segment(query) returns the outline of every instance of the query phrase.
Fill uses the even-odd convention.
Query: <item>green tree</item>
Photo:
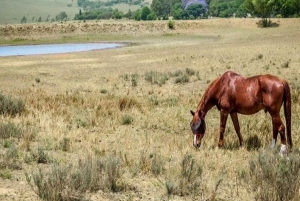
[[[277,0],[275,8],[275,12],[277,17],[288,17],[294,15],[294,11],[295,11],[291,4],[291,0]]]
[[[123,15],[125,16],[124,17],[129,19],[133,19],[134,15],[133,17],[133,12],[129,9],[127,13]]]
[[[152,12],[148,15],[147,16],[147,20],[156,20],[156,18],[157,18],[155,13],[153,12]]]
[[[177,3],[173,5],[172,10],[173,19],[177,20],[182,19],[182,14],[183,10],[181,4],[179,3]]]
[[[27,21],[27,19],[24,15],[22,19],[21,17],[21,23],[26,23]]]
[[[159,18],[168,19],[168,16],[172,13],[172,9],[173,5],[177,3],[181,3],[181,0],[153,0],[151,4],[151,9]]]
[[[253,14],[262,18],[263,27],[267,27],[270,26],[271,22],[270,17],[271,17],[271,13],[275,10],[276,0],[246,0],[245,2],[245,6],[248,11]]]
[[[147,20],[147,17],[151,12],[150,8],[148,6],[144,6],[146,7],[143,7],[141,14],[141,19],[143,20]]]
[[[219,17],[230,17],[234,14],[238,17],[243,17],[247,14],[246,13],[245,9],[243,9],[243,4],[245,0],[225,0],[227,1],[221,0],[210,0],[209,3],[209,15]]]
[[[135,11],[134,14],[134,18],[136,21],[140,21],[141,19],[141,13],[143,12],[139,9]]]
[[[67,20],[67,16],[68,17],[66,13],[67,12],[60,12],[56,17],[56,21],[60,21]]]
[[[183,12],[183,18],[188,19],[196,19],[205,13],[205,9],[204,9],[202,4],[192,4],[186,8]]]
[[[115,19],[121,19],[123,16],[123,12],[122,12],[117,9],[116,8],[113,12],[112,18]]]

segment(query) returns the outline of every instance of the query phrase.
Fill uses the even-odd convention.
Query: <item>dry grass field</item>
[[[0,57],[0,94],[13,100],[22,100],[26,109],[19,115],[1,115],[0,136],[0,200],[39,200],[38,195],[46,200],[250,200],[263,200],[263,195],[272,200],[299,200],[299,159],[300,81],[298,77],[300,69],[300,19],[279,19],[273,20],[280,26],[264,29],[257,27],[258,19],[213,19],[196,21],[175,21],[175,30],[168,29],[168,21],[147,22],[105,21],[80,23],[74,22],[59,24],[6,25],[0,27],[1,44],[24,44],[78,42],[121,42],[129,44],[121,48],[105,50],[63,54],[9,57]],[[272,128],[270,116],[262,111],[252,116],[239,116],[241,131],[246,142],[244,148],[238,148],[238,140],[230,119],[227,124],[224,147],[220,150],[217,146],[219,135],[219,111],[214,107],[206,116],[207,131],[199,150],[195,150],[192,144],[192,135],[189,125],[191,118],[190,109],[195,110],[206,88],[210,82],[228,70],[234,71],[246,76],[261,74],[274,74],[288,81],[292,89],[292,134],[294,147],[289,159],[295,164],[292,170],[287,168],[285,177],[280,177],[276,164],[291,168],[286,160],[283,164],[278,155],[280,137],[275,150],[268,151],[272,136]],[[257,160],[262,164],[269,165],[265,171],[270,172],[268,179],[261,177]],[[3,134],[5,125],[15,131],[9,136]],[[268,180],[279,188],[265,190]],[[280,197],[285,191],[292,192],[292,196]],[[288,190],[284,191],[276,182],[283,183]],[[276,173],[271,175],[273,167]],[[266,196],[261,192],[270,192]],[[262,158],[269,162],[263,162]]]

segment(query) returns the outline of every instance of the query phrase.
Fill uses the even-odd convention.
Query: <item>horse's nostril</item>
[[[199,148],[201,144],[202,143],[198,143],[194,144],[195,148]]]

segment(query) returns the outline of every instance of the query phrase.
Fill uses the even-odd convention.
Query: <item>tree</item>
[[[127,13],[123,15],[125,16],[124,17],[129,19],[133,19],[134,15],[133,17],[133,12],[129,9]]]
[[[21,18],[21,23],[26,23],[27,21],[27,19],[24,15],[22,19]]]
[[[123,12],[122,12],[117,9],[116,8],[113,12],[112,18],[115,19],[121,19],[123,16]]]
[[[202,4],[192,4],[188,6],[183,12],[183,14],[182,14],[185,19],[196,19],[201,16],[201,15],[205,13],[205,10]]]
[[[144,6],[146,7],[143,7],[141,14],[141,19],[143,20],[147,20],[147,17],[151,12],[150,8],[148,6]]]
[[[171,14],[173,5],[177,3],[181,3],[181,0],[153,0],[151,4],[151,10],[160,18],[167,19],[170,14]]]
[[[155,13],[153,12],[152,12],[148,15],[147,16],[147,20],[156,20],[156,18],[157,18]]]
[[[275,8],[275,12],[277,15],[277,17],[286,17],[293,16],[294,14],[294,10],[295,12],[294,8],[292,8],[291,4],[291,0],[277,0]]]
[[[246,0],[245,2],[245,6],[247,10],[253,14],[258,16],[262,18],[263,27],[267,27],[270,26],[271,22],[270,18],[271,16],[272,11],[274,11],[276,3],[276,0]]]
[[[67,12],[60,12],[56,17],[56,21],[60,21],[67,20],[67,16],[68,17],[66,13]]]
[[[182,3],[176,3],[172,8],[173,15],[173,19],[177,20],[182,19],[182,14],[183,10],[181,4]]]
[[[245,0],[225,0],[227,1],[221,0],[211,0],[206,2],[209,3],[209,15],[215,16],[218,17],[230,17],[234,14],[238,17],[243,17],[246,15],[246,11],[242,8],[244,7],[242,6]]]
[[[136,21],[140,21],[141,19],[141,13],[143,12],[139,9],[135,11],[134,14],[134,18]]]

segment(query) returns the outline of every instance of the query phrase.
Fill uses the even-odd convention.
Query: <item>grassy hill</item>
[[[35,22],[41,17],[43,22],[48,18],[49,22],[56,17],[59,13],[63,11],[67,13],[69,19],[71,20],[74,18],[75,14],[79,12],[79,8],[77,5],[77,0],[2,0],[0,8],[0,24],[16,24],[20,23],[22,18],[25,16],[27,20],[27,23]],[[113,8],[114,10],[116,8],[122,11],[126,12],[130,9],[133,11],[140,7],[136,5],[130,6],[126,4],[120,4],[118,5],[114,5]]]
[[[72,19],[76,13],[78,13],[79,8],[77,6],[77,1],[75,0],[17,0],[4,0],[1,2],[0,13],[0,24],[11,24],[20,23],[21,19],[25,16],[27,19],[27,23],[31,22],[35,22],[40,16],[43,22],[49,17],[49,20],[54,19],[56,15],[63,11],[67,13],[68,17]]]

